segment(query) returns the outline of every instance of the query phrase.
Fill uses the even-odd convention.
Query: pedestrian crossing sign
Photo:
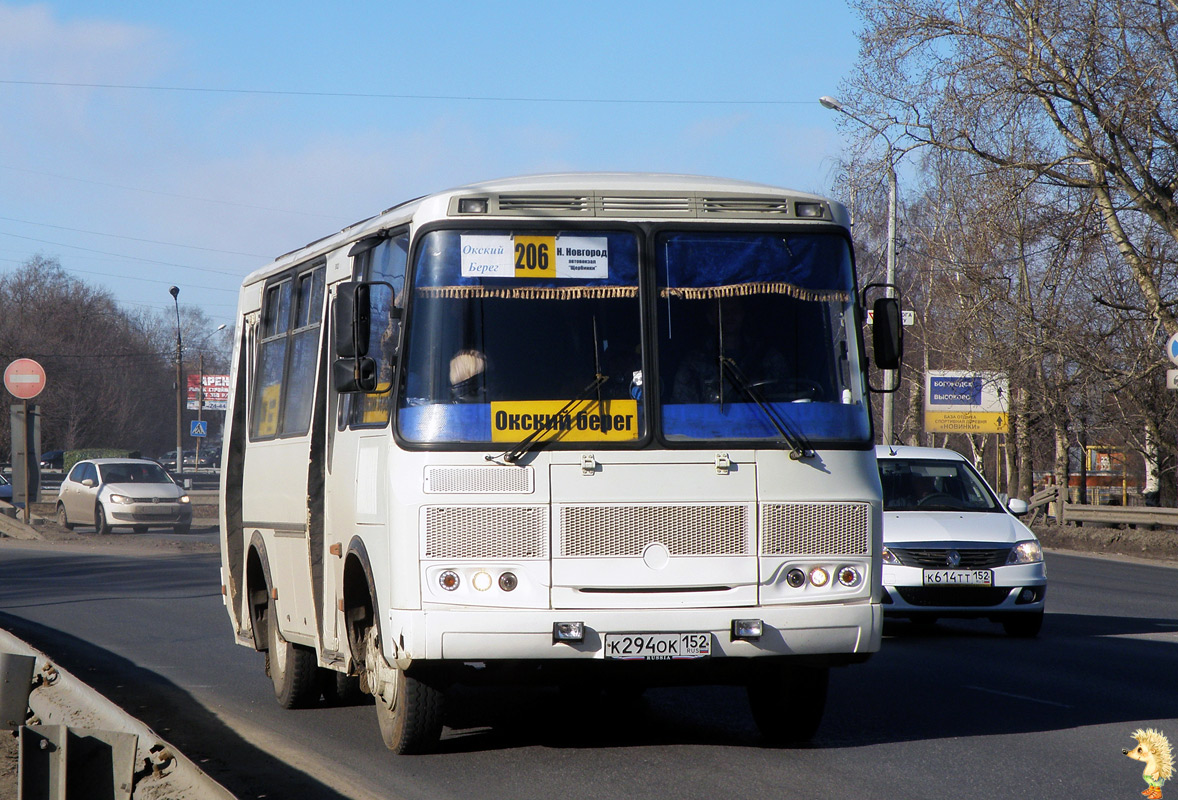
[[[195,437],[207,437],[207,421],[199,420],[193,420],[190,424],[190,436]]]

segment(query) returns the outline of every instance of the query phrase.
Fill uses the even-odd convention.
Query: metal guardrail
[[[1141,506],[1114,506],[1071,503],[1058,504],[1058,489],[1053,487],[1042,491],[1033,496],[1029,504],[1030,515],[1029,524],[1035,524],[1042,514],[1045,518],[1052,503],[1056,508],[1056,519],[1060,524],[1089,522],[1110,525],[1126,524],[1131,525],[1178,526],[1178,509]]]

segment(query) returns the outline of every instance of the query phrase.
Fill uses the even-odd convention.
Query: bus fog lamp
[[[732,640],[756,641],[760,639],[763,633],[763,622],[759,619],[733,619],[731,625],[731,636]]]
[[[553,625],[553,642],[582,642],[584,639],[584,623],[580,621],[569,621],[567,622],[555,622]]]
[[[801,569],[793,568],[787,572],[785,578],[788,585],[793,588],[800,588],[806,583],[806,575]]]
[[[439,583],[442,588],[447,591],[454,591],[460,586],[460,579],[458,574],[451,570],[446,570],[439,574]]]
[[[501,590],[505,592],[512,592],[518,585],[518,578],[513,572],[504,572],[499,576],[498,583]]]
[[[829,574],[823,567],[815,567],[810,570],[809,577],[810,583],[817,587],[823,587],[829,582],[830,578]]]
[[[838,573],[838,580],[843,586],[852,587],[859,585],[863,577],[856,568],[849,566],[845,566],[840,569]]]
[[[475,573],[472,579],[472,585],[474,589],[480,592],[484,592],[490,589],[493,583],[492,575],[485,571],[480,571]]]

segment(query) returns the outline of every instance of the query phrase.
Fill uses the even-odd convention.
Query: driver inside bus
[[[747,300],[734,296],[706,301],[702,342],[685,354],[676,372],[670,400],[677,403],[745,402],[749,399],[745,390],[727,367],[722,367],[720,360],[721,342],[724,357],[732,362],[754,390],[789,375],[787,360],[772,344],[765,332],[746,322],[744,304]]]
[[[486,382],[486,356],[478,349],[462,349],[450,360],[449,373],[451,403],[487,403]]]

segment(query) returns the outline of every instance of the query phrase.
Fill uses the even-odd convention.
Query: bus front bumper
[[[415,660],[479,662],[489,660],[624,660],[614,646],[607,655],[606,641],[620,634],[708,634],[710,645],[708,658],[751,658],[769,656],[804,656],[811,660],[829,657],[832,664],[860,660],[880,648],[883,615],[880,604],[864,603],[849,605],[775,606],[755,608],[654,609],[581,609],[568,611],[495,609],[391,611],[385,621],[385,641],[399,644],[400,653],[386,652],[390,660],[397,655]],[[581,641],[557,641],[553,630],[558,622],[582,624],[584,635]],[[734,620],[760,620],[762,635],[753,640],[734,637]]]

